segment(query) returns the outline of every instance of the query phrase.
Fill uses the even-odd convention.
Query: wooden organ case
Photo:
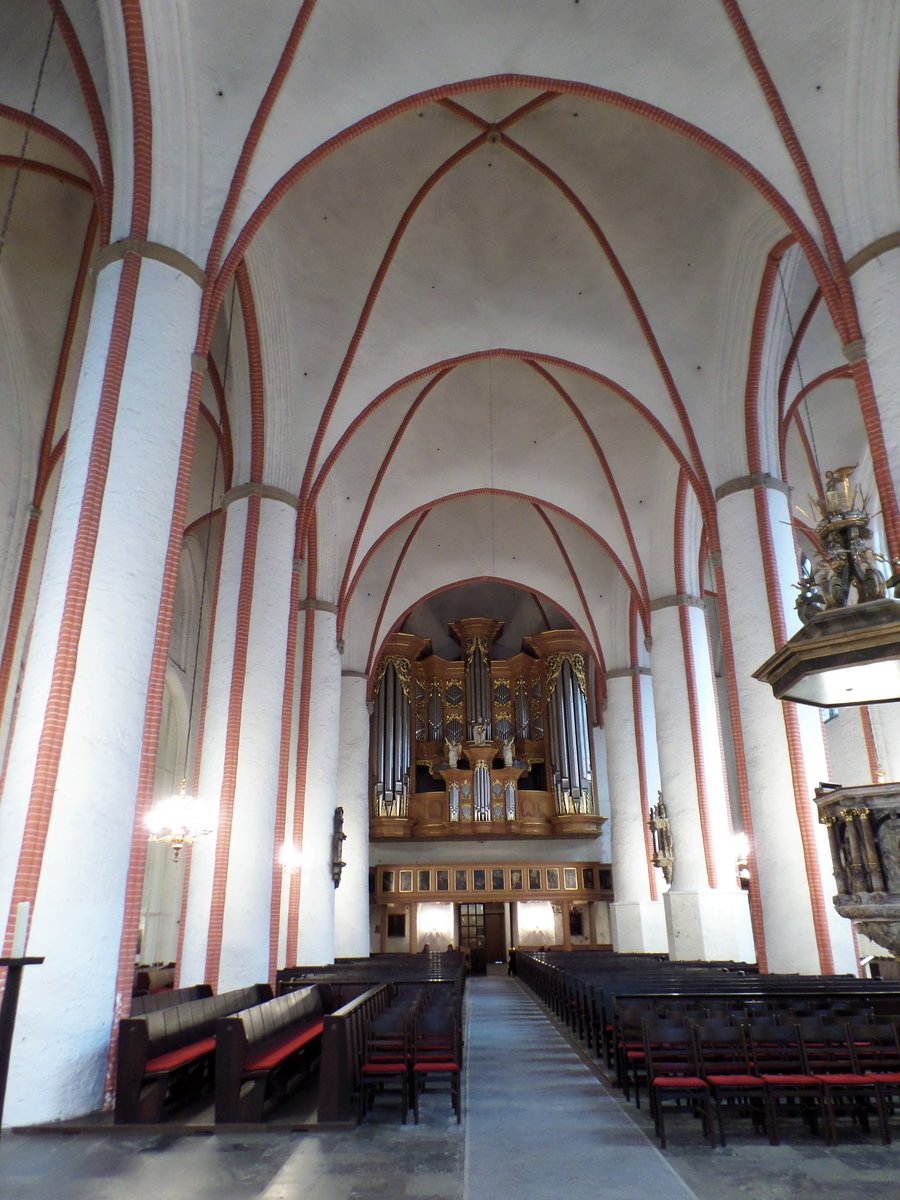
[[[597,837],[604,819],[598,815],[594,788],[589,713],[589,660],[583,638],[574,630],[550,631],[524,639],[523,650],[512,658],[492,659],[491,650],[503,624],[486,618],[468,618],[450,626],[462,649],[462,658],[452,661],[430,654],[429,639],[397,632],[387,641],[373,680],[372,696],[370,837],[374,840],[458,838]]]

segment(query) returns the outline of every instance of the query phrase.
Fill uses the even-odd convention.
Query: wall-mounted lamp
[[[301,850],[293,843],[285,842],[281,847],[278,854],[278,860],[281,866],[291,874],[298,874],[301,868],[302,857]]]

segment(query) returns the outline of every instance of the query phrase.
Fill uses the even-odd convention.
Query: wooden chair
[[[753,1073],[743,1027],[706,1020],[694,1026],[698,1071],[710,1088],[717,1116],[720,1142],[726,1144],[722,1114],[725,1108],[751,1118],[755,1131],[767,1127],[765,1085],[762,1079]]]
[[[874,1077],[856,1069],[852,1050],[845,1026],[839,1026],[814,1018],[807,1018],[798,1028],[808,1071],[817,1078],[822,1086],[827,1137],[830,1144],[837,1143],[837,1114],[846,1112],[850,1114],[867,1133],[869,1128],[869,1114],[874,1110],[877,1116],[882,1139],[885,1144],[890,1140],[883,1098]]]
[[[646,1069],[643,1033],[644,1022],[657,1016],[655,1003],[631,1006],[617,1007],[614,1016],[614,1047],[616,1077],[627,1101],[631,1101],[631,1089],[633,1084],[636,1108],[640,1108],[640,1081],[646,1078]]]
[[[886,1142],[891,1142],[890,1118],[900,1105],[900,1037],[896,1025],[886,1021],[860,1022],[848,1022],[846,1029],[854,1070],[863,1074],[874,1081],[879,1095],[884,1122],[882,1132]]]
[[[817,1121],[821,1117],[827,1129],[822,1083],[807,1070],[799,1032],[794,1025],[779,1025],[766,1020],[749,1024],[748,1038],[754,1074],[762,1078],[765,1085],[766,1119],[769,1138],[773,1145],[780,1145],[779,1116],[786,1112],[799,1111],[813,1132],[817,1130]]]
[[[713,1104],[710,1086],[699,1074],[692,1030],[679,1023],[647,1020],[644,1025],[644,1048],[651,1107],[657,1135],[662,1149],[666,1147],[664,1108],[667,1102],[675,1102],[679,1107],[684,1100],[694,1113],[702,1117],[705,1133],[712,1147],[716,1144],[712,1113]]]
[[[456,1016],[452,1012],[444,1011],[430,1014],[426,1011],[418,1020],[413,1035],[412,1089],[414,1120],[415,1124],[419,1124],[419,1101],[430,1080],[448,1084],[452,1106],[456,1116],[457,1124],[461,1122],[461,1059],[459,1055],[459,1039]]]
[[[375,1094],[394,1088],[399,1092],[400,1107],[402,1124],[406,1123],[409,1103],[410,1038],[408,1022],[404,1020],[398,1023],[380,1027],[373,1021],[366,1037],[363,1059],[360,1071],[359,1121],[373,1106]]]

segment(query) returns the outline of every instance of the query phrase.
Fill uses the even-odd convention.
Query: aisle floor
[[[645,1108],[638,1113],[604,1085],[591,1061],[561,1033],[517,980],[489,977],[470,981],[467,1011],[467,1062],[463,1125],[457,1126],[445,1093],[425,1096],[420,1126],[399,1124],[395,1104],[378,1104],[362,1126],[350,1131],[241,1133],[174,1137],[120,1132],[76,1134],[4,1132],[0,1142],[0,1196],[45,1200],[130,1200],[294,1200],[301,1195],[323,1200],[557,1200],[585,1195],[604,1200],[692,1200],[900,1200],[900,1145],[883,1147],[874,1135],[827,1149],[818,1138],[797,1134],[779,1148],[739,1130],[726,1147],[710,1151],[690,1117],[674,1122],[668,1152],[659,1152]]]

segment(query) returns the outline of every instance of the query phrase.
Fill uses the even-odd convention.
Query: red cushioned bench
[[[296,1080],[308,1073],[314,1061],[320,1057],[324,1015],[319,987],[309,986],[221,1019],[216,1024],[215,1089],[215,1118],[217,1123],[261,1122],[267,1103],[284,1099]]]
[[[209,1085],[215,1045],[215,1029],[218,1018],[271,999],[272,993],[268,983],[255,985],[170,1006],[138,1016],[120,1020],[119,1027],[115,1110],[115,1123],[157,1123],[162,1120],[164,1110],[197,1095]]]

